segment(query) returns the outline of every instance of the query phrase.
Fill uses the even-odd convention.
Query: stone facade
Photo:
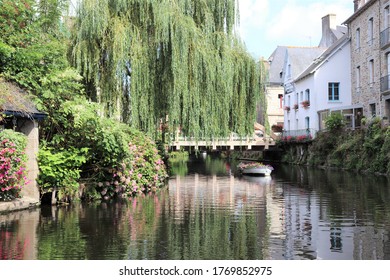
[[[23,188],[21,193],[22,197],[27,197],[33,199],[37,204],[40,200],[40,196],[39,191],[36,180],[37,180],[39,172],[37,160],[37,156],[39,147],[38,122],[35,120],[26,120],[24,124],[19,130],[27,136],[27,141],[26,154],[28,159],[27,162],[27,170],[28,172],[27,177],[29,181],[28,185]]]
[[[390,52],[390,44],[382,44],[383,33],[389,26],[390,22],[385,18],[390,4],[390,0],[381,0],[359,1],[354,0],[355,12],[345,23],[349,26],[349,36],[351,40],[351,64],[352,98],[352,104],[363,107],[363,115],[369,119],[375,117],[379,117],[385,120],[389,118],[390,112],[390,97],[388,87],[388,77],[390,69],[387,56]]]

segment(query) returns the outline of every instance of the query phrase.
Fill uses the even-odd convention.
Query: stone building
[[[27,178],[29,182],[21,191],[22,201],[6,202],[1,203],[0,212],[10,210],[14,210],[26,208],[32,205],[39,204],[40,200],[40,195],[36,180],[39,172],[38,168],[37,157],[39,144],[38,121],[46,117],[46,114],[38,111],[28,97],[27,93],[14,84],[6,81],[0,77],[0,97],[6,99],[1,101],[0,111],[4,116],[0,122],[0,134],[2,129],[13,129],[26,135],[27,137],[27,141],[26,154],[28,159],[27,164]]]
[[[369,119],[377,116],[387,123],[390,116],[390,39],[389,33],[390,21],[390,0],[354,0],[354,13],[345,22],[349,30],[349,36],[351,40],[351,60],[352,104],[363,107],[363,115]]]

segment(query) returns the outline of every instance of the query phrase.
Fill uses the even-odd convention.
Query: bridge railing
[[[172,136],[170,146],[174,146],[178,149],[182,147],[191,147],[206,146],[214,148],[212,149],[217,149],[217,147],[228,147],[232,149],[239,146],[243,147],[244,146],[250,150],[253,146],[262,146],[268,148],[268,146],[275,144],[275,140],[268,136],[259,136],[255,134],[245,137],[241,137],[234,133],[232,133],[229,137],[217,138],[208,137],[202,138],[197,138],[180,134],[176,134],[174,138]]]

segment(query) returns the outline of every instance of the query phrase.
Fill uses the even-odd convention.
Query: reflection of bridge
[[[244,137],[240,137],[232,132],[229,137],[225,138],[211,139],[197,139],[180,135],[177,133],[175,138],[171,142],[169,146],[173,149],[178,150],[182,149],[189,150],[191,149],[198,150],[263,150],[275,145],[275,139],[278,137],[272,133],[270,136],[266,135],[264,126],[258,123],[254,123],[254,132],[252,136]]]

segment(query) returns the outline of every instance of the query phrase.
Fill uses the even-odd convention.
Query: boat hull
[[[272,172],[272,169],[265,167],[247,167],[249,168],[245,168],[242,170],[242,174],[249,175],[267,176],[270,176]]]

